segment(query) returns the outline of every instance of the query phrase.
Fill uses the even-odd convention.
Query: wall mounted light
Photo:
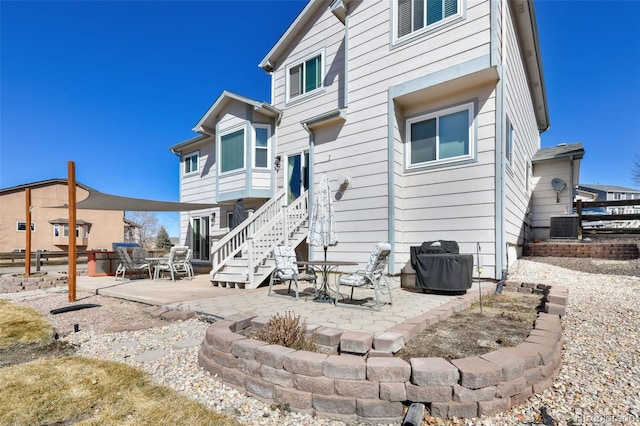
[[[274,158],[274,167],[276,171],[279,171],[281,166],[281,156],[279,155]]]

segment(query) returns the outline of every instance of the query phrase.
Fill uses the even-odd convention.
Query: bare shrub
[[[256,331],[254,335],[255,339],[261,340],[270,344],[275,344],[298,350],[315,351],[316,346],[312,339],[306,335],[306,326],[300,323],[300,316],[294,316],[292,312],[287,312],[283,315],[277,314],[270,319],[266,326]]]

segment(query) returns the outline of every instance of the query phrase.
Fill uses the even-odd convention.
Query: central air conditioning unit
[[[568,215],[558,215],[550,217],[550,239],[577,239],[578,237],[579,219],[577,214],[570,214]]]

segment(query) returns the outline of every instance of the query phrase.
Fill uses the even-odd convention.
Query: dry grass
[[[0,369],[0,401],[0,424],[29,425],[74,424],[81,425],[238,425],[233,420],[210,411],[205,407],[168,388],[153,384],[143,372],[125,364],[72,356],[59,358],[48,358]]]
[[[0,299],[0,349],[12,346],[30,344],[34,343],[39,344],[45,344],[51,342],[53,338],[53,327],[38,313],[30,308],[18,305],[2,299]]]
[[[29,308],[17,305],[0,299],[0,357],[15,353],[22,358],[18,364],[0,368],[0,425],[187,425],[238,425],[233,419],[219,414],[169,388],[153,384],[143,371],[124,364],[74,356],[57,356],[60,352],[52,338],[53,328],[41,315]],[[31,362],[23,362],[38,353],[45,357]]]
[[[481,355],[503,347],[515,346],[526,338],[530,332],[537,315],[537,308],[541,302],[541,295],[521,293],[511,293],[498,295],[483,295],[482,300],[483,313],[480,313],[480,305],[478,301],[468,309],[437,323],[421,332],[406,342],[404,347],[395,355],[406,360],[419,357],[441,357],[448,360]]]

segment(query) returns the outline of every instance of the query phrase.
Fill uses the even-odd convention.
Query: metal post
[[[39,272],[40,272],[41,264],[41,257],[42,251],[40,250],[36,250],[36,271]]]

